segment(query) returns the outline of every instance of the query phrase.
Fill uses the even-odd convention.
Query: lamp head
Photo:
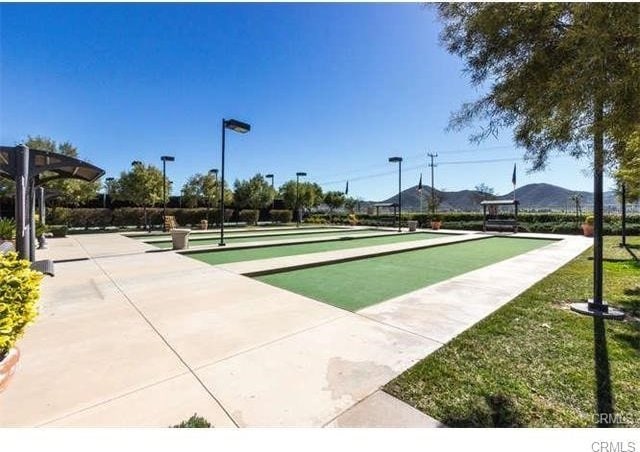
[[[250,131],[251,127],[248,123],[245,123],[234,119],[230,119],[228,120],[224,120],[224,127],[228,129],[232,130],[238,133],[246,133]]]
[[[161,161],[170,162],[171,162],[175,161],[175,157],[171,156],[161,156]]]
[[[307,176],[307,173],[305,172],[298,172],[297,171],[296,176],[302,177],[303,176]]]
[[[388,161],[393,163],[398,162],[402,162],[402,157],[390,157],[388,160]]]

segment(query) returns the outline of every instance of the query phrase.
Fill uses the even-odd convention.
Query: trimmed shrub
[[[14,219],[4,218],[0,218],[0,240],[5,240],[9,241],[14,239],[16,230],[16,225]]]
[[[22,336],[26,327],[33,322],[37,315],[37,303],[40,296],[40,282],[43,275],[31,269],[31,262],[19,258],[16,252],[10,252],[0,256],[0,359],[2,359]]]
[[[292,210],[278,210],[274,209],[269,211],[269,215],[271,219],[271,221],[281,223],[291,223],[293,216]]]
[[[327,224],[328,222],[326,218],[322,215],[320,215],[314,214],[307,217],[304,221],[305,223],[316,224]]]
[[[208,421],[203,417],[197,415],[195,412],[189,419],[178,424],[173,426],[173,428],[210,428],[212,427],[209,421]]]
[[[256,225],[258,221],[259,217],[259,210],[248,209],[244,209],[239,212],[239,218],[241,222],[244,222],[249,225]]]
[[[70,214],[71,209],[64,207],[55,207],[47,210],[46,222],[52,224],[66,225],[69,224]]]
[[[66,237],[68,230],[67,226],[65,225],[51,225],[53,226],[49,226],[49,229],[52,234],[53,237],[58,238]]]
[[[68,213],[68,220],[67,224],[72,227],[83,227],[87,229],[91,227],[97,227],[104,228],[111,225],[113,217],[112,211],[109,209],[104,209],[98,208],[94,209],[86,208],[78,208],[76,209],[71,209]]]

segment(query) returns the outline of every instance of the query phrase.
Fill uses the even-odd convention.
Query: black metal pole
[[[166,210],[167,206],[166,195],[166,161],[163,157],[162,161],[163,163],[163,232],[166,232]]]
[[[401,185],[401,166],[402,162],[401,159],[398,163],[399,179],[398,178],[399,182],[398,190],[399,188],[398,197],[398,203],[399,207],[398,212],[398,232],[401,232],[401,218],[402,206]]]
[[[430,163],[429,165],[431,169],[431,211],[432,215],[435,215],[436,211],[435,210],[435,203],[434,180],[434,167],[436,166],[434,163],[434,158],[438,157],[438,154],[427,153],[430,158]]]
[[[593,290],[593,300],[594,308],[602,310],[607,309],[603,305],[603,239],[602,235],[603,231],[603,165],[604,158],[603,153],[604,141],[602,127],[603,110],[602,103],[597,103],[595,109],[595,121],[596,129],[594,135],[594,254],[593,267],[594,271]]]
[[[300,175],[296,174],[296,207],[296,217],[297,221],[296,224],[298,228],[300,226],[300,222],[299,201],[299,176]]]
[[[621,217],[621,232],[622,238],[621,246],[626,248],[626,184],[622,182],[621,191],[622,202],[621,208],[622,206]]]
[[[222,157],[221,176],[220,199],[220,239],[219,246],[225,246],[224,239],[224,193],[225,171],[225,120],[223,117],[222,122]]]
[[[16,147],[16,169],[15,173],[16,177],[15,219],[16,227],[16,251],[21,259],[29,259],[30,245],[30,224],[28,212],[28,208],[30,208],[29,200],[29,172],[30,168],[29,161],[29,148],[23,144]]]

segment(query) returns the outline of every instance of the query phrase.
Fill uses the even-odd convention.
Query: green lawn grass
[[[533,286],[514,300],[401,375],[386,386],[386,391],[450,426],[469,426],[586,427],[595,425],[596,401],[596,380],[594,368],[594,335],[599,324],[594,319],[571,312],[568,303],[583,300],[592,294],[592,251],[589,250],[558,271]],[[623,307],[630,316],[625,322],[605,321],[606,343],[599,341],[599,352],[608,352],[612,393],[616,412],[625,425],[640,427],[640,264],[626,251],[618,247],[619,237],[605,237],[605,296],[611,305]],[[637,255],[640,238],[635,236],[629,241]]]
[[[549,244],[551,240],[544,240],[498,237],[484,239],[358,260],[266,275],[256,278],[262,281],[342,308],[354,311],[365,307],[418,289]]]
[[[302,239],[332,235],[364,235],[382,231],[372,228],[370,229],[343,229],[327,230],[299,231],[287,233],[266,233],[251,235],[238,236],[225,234],[225,243],[237,243],[256,242],[295,239]],[[214,245],[219,243],[219,234],[213,235],[191,235],[189,239],[191,245],[197,246],[208,245]],[[173,244],[171,240],[156,242],[147,242],[159,248],[171,248]]]
[[[243,249],[226,249],[221,251],[207,252],[193,252],[185,255],[213,265],[278,257],[306,254],[379,245],[445,237],[445,234],[421,233],[388,234],[383,236],[355,238],[333,240],[311,243],[263,247]]]

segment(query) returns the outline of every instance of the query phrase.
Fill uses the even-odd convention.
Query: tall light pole
[[[114,178],[112,177],[107,177],[105,180],[105,191],[103,194],[103,208],[106,208],[106,198],[107,194],[110,194],[111,188],[111,184],[114,180]]]
[[[166,190],[167,186],[166,171],[166,162],[172,162],[176,159],[172,156],[168,156],[164,155],[166,156],[161,156],[161,160],[163,164],[163,232],[166,232],[166,217],[167,201]]]
[[[219,170],[216,168],[209,170],[209,174],[213,175],[217,183],[218,178],[218,174]]]
[[[401,210],[402,206],[401,195],[401,169],[402,157],[391,157],[387,160],[392,163],[398,163],[398,232],[401,232]]]
[[[430,158],[430,162],[429,166],[431,169],[431,212],[433,217],[436,212],[436,198],[434,186],[434,169],[437,165],[434,162],[434,158],[438,158],[438,154],[428,153],[428,157]]]
[[[149,229],[147,218],[148,220],[147,213],[147,207],[145,202],[143,206],[144,223],[144,227],[147,232],[150,232],[150,227]],[[143,162],[138,160],[135,160],[131,162],[132,169],[133,167],[135,172],[135,168],[143,166]]]
[[[221,173],[220,196],[220,222],[221,226],[220,231],[220,239],[219,246],[225,246],[224,239],[224,193],[225,171],[225,142],[226,128],[242,134],[249,132],[252,127],[248,124],[232,119],[227,120],[223,118],[222,121],[222,158]]]
[[[274,190],[274,174],[266,174],[264,178],[271,179],[271,187],[273,192]],[[274,198],[272,204],[272,210],[275,206],[275,195],[274,193]]]
[[[297,172],[296,175],[296,207],[297,223],[297,227],[301,226],[300,225],[300,218],[299,197],[299,177],[302,177],[307,176],[307,172]]]

